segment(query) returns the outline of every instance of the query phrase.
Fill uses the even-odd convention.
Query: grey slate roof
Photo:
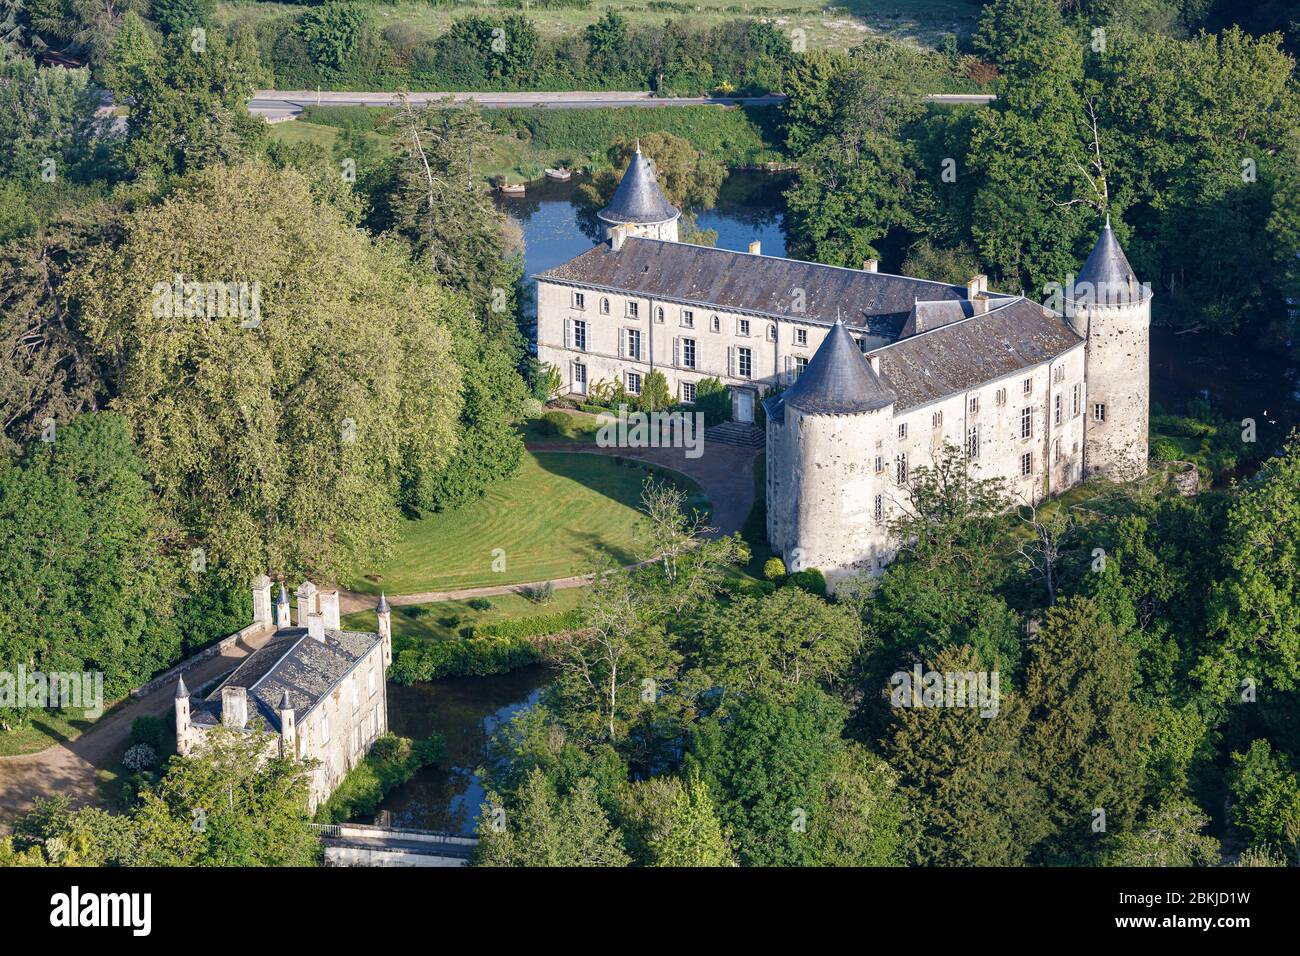
[[[245,686],[250,702],[250,723],[280,730],[280,711],[292,707],[299,722],[382,640],[378,634],[328,629],[323,641],[310,638],[306,628],[281,628],[265,645],[246,658],[226,680],[193,708],[195,722],[207,724],[220,723],[222,686]]]
[[[647,223],[668,221],[678,216],[681,212],[669,202],[658,185],[649,161],[641,152],[639,144],[608,206],[598,213],[599,218],[613,223]]]
[[[630,236],[616,252],[606,242],[559,266],[536,275],[536,279],[572,283],[698,305],[831,325],[841,313],[850,329],[880,337],[882,343],[897,339],[916,301],[966,300],[965,286],[692,245]],[[802,290],[802,311],[795,310],[800,300],[795,290]],[[1009,297],[990,292],[993,302]]]
[[[901,332],[901,337],[905,337],[934,329],[973,316],[974,303],[968,300],[962,301],[940,300],[942,301],[916,301]]]
[[[183,674],[178,676],[178,683],[175,695],[175,699],[184,699],[189,697],[190,695],[189,691],[184,681]]]
[[[1114,234],[1108,217],[1106,223],[1093,249],[1077,277],[1071,295],[1072,301],[1081,305],[1126,305],[1140,302],[1150,294],[1139,282]]]
[[[381,591],[381,595],[376,609],[378,613],[388,613],[391,609],[389,603],[386,599],[385,593]]]
[[[1061,315],[1020,297],[1003,304],[992,302],[989,312],[902,340],[878,350],[882,381],[897,394],[896,411],[921,405],[1055,358],[1083,342]]]
[[[779,414],[782,406],[787,405],[809,414],[855,414],[883,408],[895,401],[895,393],[881,383],[842,322],[837,321],[819,347],[803,373],[793,385],[778,396],[780,401],[764,407]]]

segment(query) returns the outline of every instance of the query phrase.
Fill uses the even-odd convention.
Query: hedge
[[[538,615],[473,626],[468,637],[425,643],[399,650],[389,675],[396,683],[407,684],[455,676],[490,676],[504,673],[542,661],[542,655],[534,639],[574,630],[583,626],[584,620],[579,609],[575,609],[558,614]]]

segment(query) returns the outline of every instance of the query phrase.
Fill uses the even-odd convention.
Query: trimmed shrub
[[[824,575],[819,569],[811,568],[792,573],[786,579],[786,584],[793,585],[811,593],[822,597],[826,595],[827,587]]]
[[[481,597],[472,599],[468,602],[468,606],[474,610],[479,611],[485,611],[489,610],[494,606],[492,601],[486,598]]]
[[[786,576],[786,568],[782,559],[774,556],[770,558],[764,563],[763,570],[764,578],[768,581],[776,582],[782,579]]]

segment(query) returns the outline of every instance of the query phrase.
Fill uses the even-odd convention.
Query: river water
[[[409,687],[389,686],[392,731],[418,740],[436,731],[447,739],[448,755],[442,766],[426,769],[383,801],[381,814],[391,825],[470,833],[484,795],[476,773],[490,732],[532,702],[549,680],[549,671],[540,666],[497,677],[448,679]],[[1153,328],[1151,340],[1152,400],[1170,410],[1180,410],[1189,399],[1205,398],[1228,419],[1255,418],[1260,442],[1272,449],[1300,422],[1300,368],[1277,350],[1260,350],[1245,336],[1178,335],[1169,329]],[[573,200],[579,183],[543,182],[528,185],[527,196],[497,200],[520,223],[524,235],[526,276],[552,268],[593,247],[595,226]],[[786,248],[781,192],[788,180],[785,176],[735,172],[725,181],[716,208],[699,213],[698,227],[717,230],[717,247],[743,251],[756,239],[765,254],[785,256]]]

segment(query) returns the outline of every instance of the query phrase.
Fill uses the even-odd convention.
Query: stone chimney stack
[[[340,599],[339,590],[320,591],[318,597],[320,612],[324,620],[325,629],[341,630]]]
[[[282,629],[291,627],[290,603],[286,588],[281,581],[277,602],[276,613],[276,621],[277,627]]]
[[[867,356],[871,369],[878,377],[881,373],[880,366],[880,357],[878,353],[872,353]]]
[[[749,243],[748,252],[753,255],[761,255],[761,240],[754,240]]]
[[[609,238],[611,250],[616,252],[620,250],[627,235],[627,226],[623,224],[613,226],[610,230]]]
[[[982,314],[987,311],[988,298],[987,293],[987,276],[983,274],[978,274],[969,279],[966,285],[967,291],[967,299],[971,301],[973,314]]]
[[[224,726],[234,729],[241,730],[247,725],[248,715],[247,688],[226,685],[222,687],[222,722]]]
[[[325,637],[325,628],[324,617],[318,613],[308,615],[306,624],[309,637],[316,640],[323,642]]]
[[[297,590],[298,603],[297,610],[297,626],[306,628],[308,616],[319,613],[319,607],[317,597],[317,588],[309,581],[304,581]]]
[[[878,271],[878,260],[873,258],[864,260],[863,267],[863,271],[874,273]]]
[[[253,602],[253,623],[267,625],[272,625],[271,586],[271,580],[265,575],[261,575],[251,582]]]

